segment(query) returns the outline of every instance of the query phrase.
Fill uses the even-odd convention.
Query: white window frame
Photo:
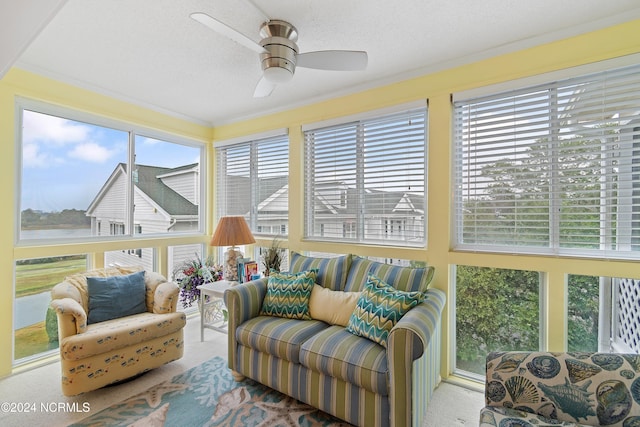
[[[464,181],[464,174],[471,169],[463,169],[463,161],[474,156],[488,155],[480,151],[485,145],[478,146],[478,152],[467,154],[463,154],[463,142],[470,145],[474,137],[470,132],[475,129],[480,132],[493,133],[494,125],[498,129],[498,118],[492,122],[487,117],[471,111],[470,117],[476,120],[475,128],[466,129],[467,121],[463,121],[463,108],[471,108],[482,103],[494,102],[497,106],[501,102],[528,96],[537,92],[542,93],[549,91],[549,129],[553,132],[570,128],[571,122],[564,124],[556,124],[553,118],[556,92],[567,86],[584,84],[588,81],[605,82],[609,79],[614,80],[626,72],[636,75],[640,70],[634,63],[635,68],[624,68],[612,69],[599,75],[588,74],[509,91],[469,98],[460,95],[454,96],[454,172],[455,178],[454,199],[455,203],[454,220],[454,249],[464,251],[535,253],[574,256],[591,256],[615,258],[637,258],[640,253],[631,251],[631,214],[638,211],[640,206],[633,207],[619,200],[630,199],[633,188],[631,176],[631,143],[637,139],[637,135],[630,137],[624,135],[632,128],[636,128],[639,124],[618,125],[619,132],[612,143],[607,135],[607,129],[604,125],[599,129],[601,136],[584,136],[583,139],[603,140],[600,157],[604,176],[610,177],[607,182],[601,184],[600,247],[596,249],[572,246],[572,242],[561,239],[560,198],[564,191],[556,177],[560,138],[549,132],[547,144],[551,146],[548,153],[550,161],[548,166],[550,193],[549,202],[549,226],[548,245],[537,245],[489,243],[488,239],[479,242],[463,241],[463,229],[464,203],[462,189],[472,180]],[[581,105],[585,112],[577,111],[574,117],[581,119],[580,113],[589,119],[590,111]],[[489,140],[487,135],[486,151],[498,145]],[[511,125],[505,116],[501,125],[507,129]],[[527,126],[518,127],[514,124],[514,132],[527,130]],[[612,234],[611,224],[615,221],[617,225],[616,235]],[[496,130],[496,138],[504,138],[506,133]],[[612,207],[617,207],[615,220],[610,211]],[[609,204],[612,194],[617,194],[617,200]],[[585,132],[585,126],[580,121],[581,129],[575,133]],[[593,71],[593,67],[578,69],[582,71],[589,70]],[[523,116],[517,120],[524,122],[528,119]],[[569,100],[565,105],[573,105],[573,100]],[[513,147],[519,147],[518,142],[513,142]],[[582,101],[579,97],[573,96],[578,102]],[[514,134],[513,141],[517,141],[518,136]],[[558,121],[567,120],[559,116]],[[478,236],[483,236],[480,228]],[[512,159],[518,159],[514,153]],[[527,145],[521,144],[523,150]],[[593,126],[590,120],[587,124]],[[636,91],[640,85],[636,84]],[[595,149],[591,153],[599,152]],[[611,66],[619,64],[615,62]]]
[[[25,110],[100,127],[108,128],[127,133],[129,138],[127,165],[135,164],[135,137],[150,138],[170,143],[199,149],[200,155],[199,192],[200,208],[198,214],[198,220],[199,226],[197,231],[183,232],[175,232],[181,236],[198,235],[204,232],[205,222],[205,213],[201,206],[206,206],[206,158],[205,143],[128,123],[102,117],[89,113],[17,96],[15,106],[16,129],[23,129],[22,117]],[[133,185],[128,185],[127,192],[127,209],[125,221],[125,234],[117,237],[124,239],[136,239],[161,236],[166,236],[166,233],[150,233],[143,235],[135,233],[134,220],[134,192]],[[55,238],[43,240],[29,239],[20,239],[21,226],[20,221],[16,221],[14,232],[15,245],[20,246],[57,242],[78,242],[114,239],[114,236],[95,236],[67,238]],[[16,169],[16,218],[20,218],[22,207],[20,202],[22,190],[22,157],[23,137],[22,132],[16,132],[16,164],[21,166]],[[134,176],[134,168],[127,166],[128,183],[132,183]]]
[[[328,241],[347,241],[355,243],[412,247],[425,247],[427,243],[427,194],[428,116],[427,102],[423,100],[416,102],[368,112],[356,115],[304,125],[302,128],[305,140],[305,195],[304,236],[305,240]],[[385,221],[403,220],[402,214],[379,216],[377,225],[366,222],[366,216],[371,214],[366,211],[365,196],[376,190],[375,184],[367,184],[367,174],[373,174],[374,166],[365,165],[365,151],[368,145],[364,131],[369,125],[394,118],[399,118],[403,115],[421,116],[424,121],[421,155],[416,162],[411,162],[409,175],[416,173],[414,168],[420,167],[424,178],[410,182],[419,181],[423,191],[405,190],[406,194],[414,194],[420,201],[414,213],[416,225],[412,229],[412,240],[405,240],[406,228],[402,234],[402,238],[391,239],[389,234],[384,233]],[[316,168],[316,135],[330,132],[334,129],[353,133],[356,159],[355,170],[350,176],[347,170],[342,176],[354,182],[334,183],[336,193],[332,203],[326,201],[329,210],[333,210],[337,221],[333,230],[329,230],[324,222],[318,220],[315,209],[316,199],[322,199],[317,190],[327,183],[318,179],[319,174]],[[350,214],[341,219],[338,211],[347,208],[349,188],[355,194],[356,202],[351,202],[359,205],[360,215]],[[397,138],[403,129],[399,126],[391,130],[395,134],[386,137],[391,141]],[[352,155],[345,152],[336,161],[336,167]],[[345,222],[355,221],[354,232],[347,230]],[[385,155],[381,152],[374,159],[382,164]],[[330,140],[324,140],[322,150],[330,149]],[[349,150],[346,138],[340,144],[345,150]],[[392,161],[384,165],[392,169]],[[410,124],[408,129],[413,129]]]
[[[266,172],[270,174],[271,170],[263,169],[258,159],[260,149],[275,144],[285,143],[286,150],[277,152],[280,157],[286,154],[286,173],[288,177],[289,159],[289,142],[287,129],[276,129],[270,131],[232,139],[215,142],[216,154],[216,219],[226,215],[244,215],[253,233],[257,235],[286,238],[286,233],[281,233],[288,230],[288,211],[283,213],[286,217],[285,224],[259,224],[261,218],[259,210],[260,198],[258,194],[259,188],[259,174]],[[249,183],[245,196],[250,200],[248,212],[230,212],[227,191],[232,191],[227,180],[227,165],[226,160],[227,150],[242,147],[249,149],[249,155],[246,160],[249,164]],[[286,190],[288,199],[288,181]]]

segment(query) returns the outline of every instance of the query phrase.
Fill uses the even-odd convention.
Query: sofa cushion
[[[268,278],[267,287],[267,292],[262,304],[260,314],[294,319],[307,320],[311,319],[309,312],[309,302],[314,285],[318,270],[316,269],[309,270],[297,273],[289,273],[272,271]]]
[[[146,312],[139,314],[88,325],[86,332],[64,338],[60,344],[60,353],[62,358],[68,360],[78,360],[144,342],[176,332],[183,328],[186,324],[186,315],[181,312],[166,314],[156,314]]]
[[[318,272],[316,283],[326,288],[334,290],[343,290],[351,264],[352,255],[345,255],[337,257],[329,258],[309,257],[292,251],[289,272],[299,272],[310,269],[317,268]]]
[[[242,323],[236,330],[236,340],[242,345],[294,363],[299,363],[300,347],[304,342],[317,333],[327,328],[326,324],[320,321],[312,320],[307,321],[269,316],[259,316]]]
[[[386,353],[385,349],[369,340],[351,334],[339,326],[331,326],[318,333],[304,343],[301,348],[300,359],[301,364],[314,371],[334,377],[384,396],[388,395],[388,369]]]
[[[90,324],[123,317],[135,314],[143,313],[147,310],[146,303],[146,289],[144,275],[145,271],[139,271],[131,274],[108,277],[87,277],[87,283],[89,299],[89,307],[87,323]]]
[[[398,290],[409,292],[417,291],[422,292],[426,291],[433,277],[435,271],[433,267],[406,267],[391,265],[370,260],[354,255],[346,282],[345,291],[361,291],[364,287],[367,281],[369,273],[375,275]]]
[[[309,303],[309,311],[312,319],[321,320],[331,325],[347,326],[351,315],[355,309],[360,293],[361,292],[354,292],[334,291],[319,285],[314,285]]]
[[[398,321],[412,308],[424,301],[424,294],[420,292],[404,292],[395,289],[374,275],[369,275],[368,281],[357,303],[356,308],[350,318],[346,330],[354,334],[371,340],[386,347],[388,334]]]

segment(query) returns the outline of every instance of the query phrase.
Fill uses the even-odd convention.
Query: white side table
[[[201,318],[201,341],[204,341],[204,329],[209,328],[223,333],[227,333],[227,317],[223,311],[225,307],[223,299],[225,290],[237,284],[236,282],[222,280],[213,282],[206,283],[197,287],[200,291],[199,305]],[[209,297],[209,301],[205,302],[207,296]]]

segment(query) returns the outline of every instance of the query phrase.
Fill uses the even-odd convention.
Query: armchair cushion
[[[71,336],[64,339],[60,342],[60,353],[63,360],[79,361],[94,356],[120,350],[129,346],[137,346],[140,352],[155,352],[159,354],[164,352],[165,348],[158,348],[148,347],[147,343],[157,338],[168,337],[184,328],[186,324],[186,315],[181,312],[172,313],[161,316],[146,312],[139,314],[110,320],[89,325],[85,333]],[[172,342],[166,341],[163,347],[179,344],[175,339],[168,338]]]
[[[412,308],[423,302],[425,295],[421,292],[410,292],[398,291],[374,275],[369,275],[368,281],[357,303],[356,308],[349,320],[347,331],[371,340],[386,347],[388,334],[399,320]]]
[[[267,293],[264,299],[261,310],[261,315],[266,315],[303,320],[311,320],[309,313],[309,301],[318,271],[317,269],[313,269],[297,273],[284,273],[272,271],[268,279],[267,288]]]
[[[88,324],[90,324],[141,313],[147,311],[146,302],[146,289],[144,275],[145,271],[138,271],[138,272],[126,275],[107,277],[87,277],[87,283],[89,298],[89,303]]]

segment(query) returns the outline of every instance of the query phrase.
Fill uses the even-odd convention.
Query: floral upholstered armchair
[[[498,352],[489,354],[486,361],[485,407],[480,413],[480,427],[598,426],[635,427],[640,426],[640,354],[519,352]]]

